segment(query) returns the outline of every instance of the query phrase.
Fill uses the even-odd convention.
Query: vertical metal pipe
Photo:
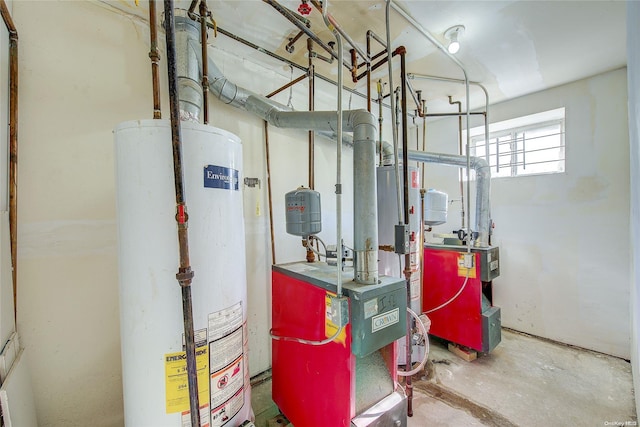
[[[200,426],[200,418],[198,397],[197,376],[191,295],[191,283],[194,274],[190,267],[188,237],[188,218],[184,194],[184,186],[182,166],[182,147],[177,74],[174,12],[173,5],[173,0],[164,0],[166,45],[167,55],[172,143],[176,204],[177,209],[176,218],[178,228],[179,258],[179,269],[176,277],[182,291],[183,316],[186,350],[187,374],[189,393],[191,426]]]
[[[383,88],[382,81],[378,79],[377,86],[378,100],[379,110],[378,114],[379,132],[378,136],[379,138],[379,165],[382,166],[383,164],[383,140],[382,136],[383,124]]]
[[[357,71],[358,67],[357,56],[355,49],[351,49],[350,51],[352,68],[351,66],[352,81],[356,84],[358,80],[357,77]],[[368,57],[364,59],[368,62]]]
[[[342,256],[343,252],[342,233],[342,185],[341,180],[342,164],[342,141],[343,125],[342,121],[343,111],[342,103],[343,81],[343,71],[342,67],[343,61],[343,47],[342,38],[334,25],[330,22],[327,14],[328,4],[326,4],[322,10],[325,24],[332,31],[337,42],[338,52],[338,83],[337,106],[337,150],[336,173],[336,183],[335,187],[336,199],[337,245],[338,249],[337,260],[337,296],[342,298]]]
[[[308,98],[309,112],[314,111],[314,75],[313,54],[312,56],[313,48],[313,42],[311,38],[307,38],[308,62],[308,67],[309,89]],[[314,131],[309,129],[308,134],[309,145],[308,150],[308,172],[309,188],[314,190],[315,184],[315,171],[314,167],[315,163],[314,156]],[[315,262],[315,255],[308,245],[304,244],[304,238],[303,240],[303,244],[306,248],[306,258],[307,262]]]
[[[18,34],[6,4],[4,0],[0,0],[0,12],[9,34],[9,106],[9,212],[11,257],[14,311],[14,321],[17,316],[17,159],[18,149],[17,145],[18,91]]]
[[[402,111],[403,158],[402,162],[403,166],[404,225],[408,227],[409,223],[409,183],[408,144],[408,122],[407,99],[406,70],[406,51],[403,47],[399,52],[401,65],[401,89],[402,95],[401,99]],[[411,340],[412,336],[411,332],[413,322],[411,316],[407,316],[406,353],[406,358],[405,371],[408,372],[412,369],[411,354],[412,349]],[[407,251],[404,258],[404,271],[406,283],[407,301],[411,301],[411,258],[410,251]],[[413,394],[411,376],[406,376],[406,385],[408,409],[408,416],[413,416],[412,403]]]
[[[271,244],[272,260],[272,264],[276,265],[275,240],[273,221],[272,196],[271,176],[270,161],[269,139],[268,128],[268,123],[265,119],[264,123],[265,141],[266,165],[268,193],[269,217],[270,230]]]
[[[459,155],[463,155],[462,121],[462,105],[461,101],[452,102],[452,96],[448,96],[450,105],[458,104],[458,121]],[[465,207],[463,171],[462,169],[459,169],[459,182],[461,202],[461,228],[465,229]]]
[[[422,100],[423,117],[422,130],[422,152],[426,151],[426,110],[426,101]],[[426,188],[425,183],[425,166],[426,166],[423,162],[421,165],[422,169],[422,173],[421,188],[424,189]]]
[[[207,25],[206,20],[208,16],[208,10],[206,2],[207,1],[201,0],[199,6],[200,22],[201,26],[200,35],[201,46],[202,64],[202,79],[203,101],[203,123],[208,125],[208,93],[209,89],[208,76],[208,64],[207,33]]]
[[[309,111],[315,111],[315,102],[314,98],[315,92],[315,69],[314,69],[312,53],[313,49],[313,40],[310,38],[307,39],[308,61],[309,94],[308,96],[309,106]],[[315,184],[315,162],[314,131],[310,129],[309,134],[309,188],[314,190]]]
[[[371,49],[371,38],[369,30],[366,37],[366,48],[367,60],[366,65],[367,87],[367,111],[371,112],[371,65],[370,61]],[[382,151],[379,152],[382,153]],[[382,165],[382,163],[379,164]]]
[[[14,307],[14,320],[17,320],[17,179],[18,157],[18,34],[7,6],[4,0],[0,0],[0,12],[9,34],[9,212],[10,234],[10,247],[12,266],[12,276]]]
[[[394,151],[394,171],[396,182],[396,188],[398,216],[398,224],[404,223],[402,214],[400,189],[399,187],[400,183],[399,162],[399,152],[397,130],[396,117],[397,113],[396,108],[396,103],[394,97],[390,94],[392,131],[392,136]],[[393,91],[393,75],[391,46],[390,23],[390,9],[392,4],[392,0],[386,0],[385,16],[386,30],[387,60],[388,69],[389,87],[390,92]]]
[[[153,104],[153,119],[161,119],[161,109],[159,73],[159,63],[160,57],[157,40],[157,21],[156,4],[155,0],[149,0],[149,11],[150,33],[150,49],[149,56],[151,60],[152,72]]]

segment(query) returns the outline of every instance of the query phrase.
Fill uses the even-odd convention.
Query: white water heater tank
[[[424,224],[432,226],[443,224],[447,222],[448,202],[448,196],[446,193],[432,189],[426,191],[424,202]]]
[[[144,120],[121,123],[115,129],[121,330],[125,423],[129,427],[190,427],[181,291],[175,276],[178,270],[179,258],[175,215],[176,209],[170,124],[167,120]],[[226,131],[195,123],[182,122],[182,129],[185,196],[189,215],[188,226],[191,267],[195,273],[192,285],[192,294],[201,425],[236,427],[251,417],[249,376],[247,346],[247,295],[244,229],[241,183],[242,173],[242,147],[238,137]]]

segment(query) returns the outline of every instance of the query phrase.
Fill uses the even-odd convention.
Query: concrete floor
[[[635,425],[636,420],[630,364],[624,360],[539,339],[503,329],[502,342],[494,351],[471,362],[466,362],[448,351],[444,343],[432,339],[429,363],[423,375],[414,377],[414,416],[408,420],[408,427],[441,426],[492,426],[496,427],[562,425],[591,426],[616,425]],[[279,414],[278,410],[271,400],[271,383],[267,375],[263,375],[253,389],[253,408],[256,415],[256,427],[270,427],[266,422]]]

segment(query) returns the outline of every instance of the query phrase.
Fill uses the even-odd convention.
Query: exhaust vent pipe
[[[376,148],[376,118],[366,110],[351,110],[343,112],[342,124],[344,131],[353,132],[354,166],[354,247],[355,281],[364,284],[376,284],[378,280],[377,256],[378,252],[376,176],[375,172]],[[208,64],[209,90],[224,103],[251,113],[276,127],[327,132],[331,133],[337,130],[338,115],[336,111],[296,112],[281,104],[266,98],[235,84],[227,79],[213,61],[209,57]],[[188,15],[176,15],[176,28],[178,40],[186,39],[186,45],[180,43],[179,49],[189,51],[185,56],[186,62],[179,71],[183,70],[185,74],[185,81],[181,88],[181,108],[189,116],[198,117],[202,97],[199,89],[200,99],[197,112],[192,107],[195,103],[196,97],[190,94],[191,83],[186,80],[192,80],[199,87],[200,54],[198,26],[192,21],[187,24]]]

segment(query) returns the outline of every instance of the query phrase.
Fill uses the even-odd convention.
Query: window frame
[[[512,178],[541,175],[560,174],[566,173],[566,120],[564,107],[490,124],[488,128],[495,127],[499,130],[489,131],[489,144],[485,142],[484,126],[473,127],[470,132],[469,147],[472,155],[476,155],[477,146],[484,147],[485,154],[478,156],[484,158],[491,166],[492,178]],[[527,149],[527,142],[535,138],[548,137],[551,136],[560,136],[559,144],[551,147]],[[527,154],[547,150],[559,150],[558,156],[552,159],[527,163],[526,160]],[[521,169],[526,170],[526,165],[558,162],[558,170],[523,173]],[[559,132],[527,139],[525,135],[520,149],[520,135],[535,130],[541,130],[559,125]],[[507,154],[501,154],[500,147],[509,144],[509,148]],[[493,175],[493,173],[499,174],[507,168],[511,170],[509,174]],[[511,154],[508,161],[501,161],[501,157]],[[509,135],[508,141],[499,142],[499,139]],[[491,164],[492,157],[496,159],[496,164]],[[521,154],[522,160],[518,161]],[[492,152],[492,147],[496,147]]]

